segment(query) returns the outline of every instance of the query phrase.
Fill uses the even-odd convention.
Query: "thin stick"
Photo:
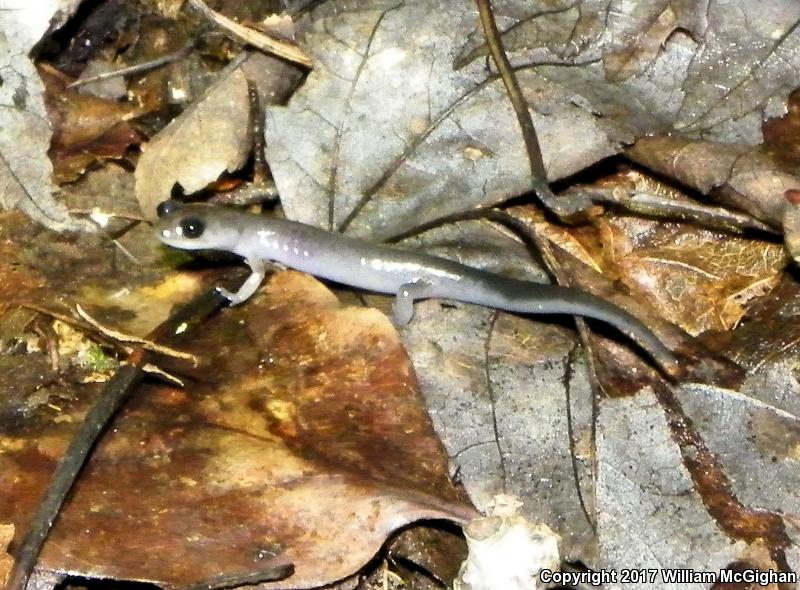
[[[229,34],[240,41],[263,51],[309,68],[313,66],[311,58],[301,49],[297,45],[276,39],[250,28],[244,26],[212,10],[201,0],[188,0],[188,4],[202,16],[223,29]]]
[[[272,566],[265,570],[244,574],[239,574],[223,575],[185,588],[182,590],[220,590],[245,585],[254,585],[286,578],[294,573],[294,566],[291,564]]]
[[[609,189],[588,188],[584,192],[592,200],[599,203],[607,203],[622,207],[631,212],[669,219],[693,222],[719,229],[739,233],[749,229],[776,235],[780,232],[747,214],[728,210],[722,207],[712,206],[692,201],[681,201],[667,196],[634,190],[624,191]]]
[[[66,89],[72,89],[92,83],[121,76],[125,76],[143,73],[182,59],[188,55],[194,47],[194,44],[189,44],[176,51],[145,62],[102,73],[82,79],[78,79],[66,86]]]
[[[76,304],[76,311],[81,318],[103,334],[108,337],[121,342],[138,344],[141,348],[167,356],[184,360],[191,360],[195,367],[199,365],[199,360],[196,355],[188,353],[166,346],[154,342],[146,338],[142,338],[115,330],[104,326],[92,317],[78,304]]]
[[[500,33],[494,19],[490,0],[475,0],[479,10],[480,19],[489,51],[502,79],[519,124],[527,152],[530,167],[532,187],[546,208],[560,216],[582,211],[591,207],[591,201],[571,203],[568,211],[561,205],[549,186],[538,137],[525,99],[505,51]]]

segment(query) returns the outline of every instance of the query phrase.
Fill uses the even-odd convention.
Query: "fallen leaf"
[[[275,275],[256,301],[214,318],[190,348],[205,358],[205,366],[192,371],[191,385],[184,391],[155,386],[138,396],[116,420],[75,489],[42,554],[42,568],[87,576],[143,580],[173,586],[197,583],[222,573],[251,572],[277,562],[294,562],[294,576],[265,587],[304,588],[325,585],[358,571],[374,554],[392,531],[420,518],[446,518],[461,522],[477,514],[459,498],[448,477],[447,461],[419,397],[415,377],[394,330],[386,318],[373,310],[340,307],[331,292],[306,275],[289,272]],[[16,447],[0,456],[0,517],[24,527],[41,488],[92,395],[86,390],[79,401],[64,404],[71,421],[50,425],[46,440],[5,428],[2,440],[16,441]],[[35,422],[44,425],[50,420],[37,414]]]
[[[115,76],[101,79],[81,84],[78,88],[78,93],[114,100],[118,100],[122,98],[126,95],[126,91],[125,81],[123,76]],[[110,61],[102,59],[94,59],[89,61],[76,81],[82,81],[99,76],[114,73],[121,68],[120,66]]]
[[[634,398],[605,400],[601,403],[598,424],[597,526],[601,545],[602,567],[617,570],[630,568],[644,572],[655,571],[656,577],[629,581],[625,588],[670,587],[662,576],[665,570],[678,567],[702,571],[718,571],[737,558],[747,547],[743,542],[733,544],[707,511],[684,465],[679,451],[672,442],[671,435],[662,411],[652,392],[642,392]]]
[[[50,154],[54,169],[54,179],[60,183],[75,181],[93,163],[100,160],[122,158],[128,148],[139,143],[142,137],[129,122],[142,113],[137,107],[108,99],[66,90],[66,81],[50,69],[40,67],[40,72],[45,84],[45,100],[54,134]]]
[[[483,42],[472,1],[434,3],[346,2],[329,4],[306,32],[306,45],[318,65],[287,106],[268,110],[266,127],[268,159],[288,218],[381,240],[439,218],[499,203],[530,190],[529,171],[517,123],[498,78],[479,58]],[[799,6],[790,0],[771,3],[767,11],[751,0],[709,5],[707,11],[691,4],[675,7],[665,0],[652,0],[618,6],[595,2],[557,2],[544,9],[528,2],[505,2],[495,8],[510,58],[531,109],[550,181],[568,176],[646,136],[680,131],[694,141],[742,143],[751,146],[761,142],[761,118],[778,111],[796,82]],[[775,223],[784,209],[779,188],[797,181],[757,155],[731,161],[723,148],[719,161],[712,156],[718,145],[711,143],[703,147],[706,158],[687,160],[688,169],[669,169],[659,153],[651,159],[655,168],[682,180],[701,164],[719,174],[703,186],[727,183],[740,195],[741,204],[751,199],[761,218]],[[758,14],[758,19],[742,19],[740,14]]]
[[[786,205],[784,194],[786,190],[800,188],[800,178],[779,170],[774,161],[764,154],[748,146],[697,141],[679,137],[643,138],[625,152],[629,157],[655,171],[680,181],[685,185],[705,194],[714,191],[716,198],[732,208],[745,211],[776,228],[781,226]]]
[[[617,278],[633,289],[642,291],[659,314],[695,336],[707,330],[730,331],[740,322],[751,302],[772,290],[780,282],[782,272],[788,261],[783,247],[776,243],[751,237],[742,237],[696,227],[690,224],[649,220],[640,217],[616,216],[612,218],[600,217],[595,220],[602,248],[597,250],[600,256],[595,262],[608,276]],[[676,202],[689,199],[675,189],[629,170],[603,184],[607,188],[632,184],[633,190],[668,196]]]
[[[147,144],[136,168],[136,193],[142,212],[150,218],[155,218],[156,205],[171,197],[173,187],[177,184],[187,193],[198,191],[217,179],[225,171],[232,172],[243,166],[252,150],[247,80],[252,80],[257,85],[262,101],[276,102],[282,100],[297,81],[297,71],[276,59],[253,53],[243,58],[243,62],[233,64],[220,74],[218,82],[202,97],[180,116],[176,118]]]
[[[790,396],[795,378],[793,369],[800,343],[800,325],[796,320],[800,298],[800,284],[786,273],[778,285],[767,295],[756,300],[749,308],[746,319],[732,332],[709,334],[705,339],[710,340],[715,348],[744,368],[752,375],[760,374],[764,380],[760,387],[764,396]],[[751,391],[749,395],[757,395]]]
[[[70,0],[59,2],[22,6],[0,12],[0,103],[4,108],[0,109],[0,206],[4,209],[18,208],[36,221],[56,231],[94,231],[94,225],[71,217],[64,206],[53,198],[56,189],[51,180],[52,166],[47,156],[52,133],[43,99],[43,85],[28,54],[52,25],[62,24],[77,6],[78,2]]]
[[[787,249],[796,262],[800,262],[800,189],[793,189],[788,191],[784,195],[787,201],[784,213],[783,224],[785,235],[785,241]]]
[[[780,117],[776,117],[765,121],[763,130],[765,147],[774,158],[785,165],[796,170],[800,163],[800,143],[796,140],[800,132],[800,90],[796,90],[789,96],[787,113]]]
[[[123,0],[105,0],[89,7],[83,18],[76,19],[75,28],[69,40],[69,44],[60,54],[56,65],[58,69],[64,71],[73,76],[77,76],[91,57],[109,45],[119,43],[125,45],[124,33],[128,27],[140,17],[135,5]]]
[[[15,529],[14,525],[8,524],[0,524],[0,551],[3,551],[0,554],[0,584],[5,585],[7,581],[13,562],[13,557],[4,551],[13,538]]]
[[[393,537],[388,547],[389,559],[396,565],[406,563],[410,565],[405,572],[406,584],[413,584],[415,580],[409,582],[408,578],[421,572],[428,578],[450,587],[458,573],[458,566],[466,558],[467,552],[465,543],[460,531],[432,527],[420,524],[405,529]]]
[[[136,192],[142,211],[150,217],[154,217],[157,204],[169,198],[175,185],[180,185],[184,192],[191,193],[201,189],[217,178],[223,171],[235,171],[244,165],[250,151],[247,88],[247,80],[237,65],[220,75],[220,80],[202,97],[179,117],[175,119],[145,146],[136,169]]]

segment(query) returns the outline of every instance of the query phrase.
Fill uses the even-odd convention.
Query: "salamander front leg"
[[[216,288],[219,293],[229,300],[231,306],[237,305],[242,303],[251,297],[255,292],[263,281],[266,275],[266,266],[263,260],[259,259],[248,258],[245,261],[252,271],[250,275],[244,282],[235,294],[221,287]]]
[[[393,321],[396,327],[400,327],[409,323],[413,315],[413,305],[415,300],[431,297],[432,293],[432,285],[423,281],[419,281],[412,283],[408,283],[401,286],[397,294],[393,307]]]

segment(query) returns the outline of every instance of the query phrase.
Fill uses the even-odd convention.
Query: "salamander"
[[[610,324],[645,349],[663,369],[672,375],[677,368],[677,359],[648,327],[630,313],[600,298],[575,288],[535,283],[506,277],[464,265],[444,258],[373,243],[293,221],[273,218],[231,209],[198,204],[186,205],[166,200],[159,208],[160,219],[154,224],[156,237],[167,245],[186,250],[208,249],[232,252],[244,258],[252,272],[236,293],[217,288],[234,305],[244,302],[254,294],[266,275],[267,262],[277,263],[321,278],[373,292],[395,295],[393,318],[396,326],[406,325],[412,318],[414,301],[429,298],[451,299],[521,314],[567,314],[587,317]]]

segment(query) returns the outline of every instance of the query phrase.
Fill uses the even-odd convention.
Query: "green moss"
[[[116,359],[110,356],[96,343],[91,343],[87,349],[80,356],[79,362],[82,367],[100,373],[109,373],[114,371],[117,367],[117,363]]]

